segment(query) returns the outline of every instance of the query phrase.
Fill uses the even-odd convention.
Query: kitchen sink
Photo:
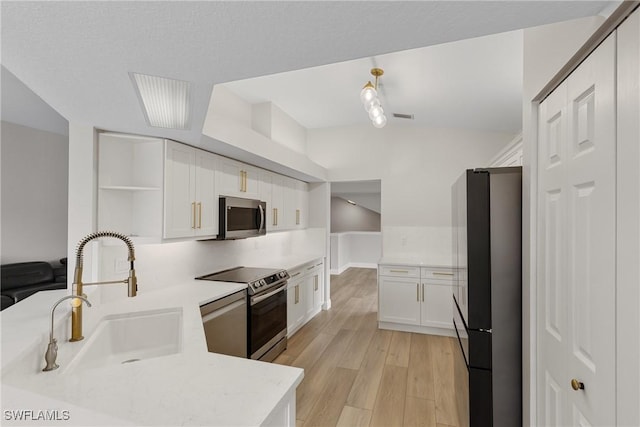
[[[105,316],[99,323],[96,328],[82,348],[69,364],[66,371],[101,367],[119,364],[131,363],[146,359],[178,353],[182,351],[182,339],[183,319],[182,308],[167,309],[126,313]]]

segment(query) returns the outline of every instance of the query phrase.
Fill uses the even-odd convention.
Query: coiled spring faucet
[[[133,243],[128,237],[120,233],[109,231],[100,231],[88,235],[79,242],[76,254],[76,265],[74,273],[74,279],[72,292],[74,296],[80,296],[87,297],[83,293],[83,286],[88,285],[111,284],[123,283],[128,285],[128,297],[135,297],[137,294],[137,279],[135,273],[134,264],[135,256]],[[92,240],[104,237],[113,237],[121,240],[128,246],[128,259],[130,266],[128,278],[123,280],[110,281],[87,283],[82,283],[83,263],[83,254],[84,246]],[[82,330],[82,302],[79,298],[73,299],[72,310],[72,324],[70,341],[79,341],[83,339]]]

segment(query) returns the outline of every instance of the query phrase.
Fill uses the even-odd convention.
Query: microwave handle
[[[259,207],[260,215],[260,222],[259,231],[263,229],[264,228],[265,216],[264,210],[261,204],[259,204],[258,207]]]

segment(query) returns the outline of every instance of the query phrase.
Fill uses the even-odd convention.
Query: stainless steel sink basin
[[[119,314],[106,316],[100,322],[83,347],[68,365],[66,371],[72,370],[94,368],[117,364],[132,363],[141,360],[174,354],[182,351],[182,338],[183,322],[182,307],[166,309]]]

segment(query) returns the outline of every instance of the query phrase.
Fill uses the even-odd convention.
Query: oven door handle
[[[275,290],[264,295],[257,296],[251,297],[251,305],[253,305],[266,299],[267,299],[283,290],[284,289],[286,289],[286,282],[284,282],[279,288]]]

